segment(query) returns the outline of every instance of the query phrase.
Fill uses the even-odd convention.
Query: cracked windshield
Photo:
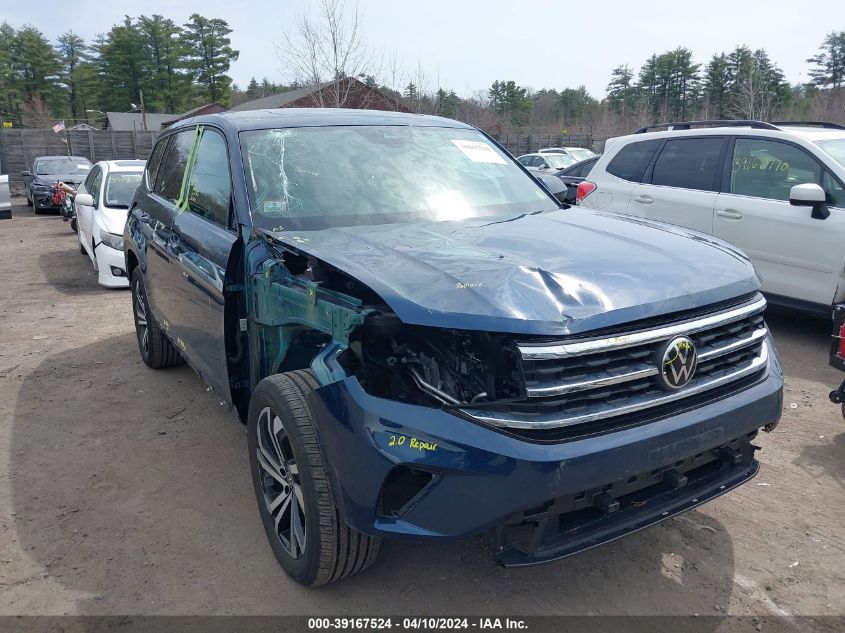
[[[396,126],[350,126],[339,127],[276,129],[245,132],[240,135],[256,225],[265,230],[313,230],[341,226],[507,217],[558,209],[556,203],[526,174],[482,135],[472,129]]]

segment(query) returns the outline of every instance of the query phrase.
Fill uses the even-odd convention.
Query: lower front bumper
[[[507,564],[529,564],[557,558],[609,541],[694,507],[748,480],[758,469],[751,440],[760,428],[777,422],[781,415],[783,376],[773,347],[768,369],[758,382],[738,392],[685,411],[680,405],[676,413],[644,424],[596,436],[556,443],[533,442],[455,417],[444,411],[382,399],[367,394],[353,377],[323,386],[312,393],[311,400],[335,496],[345,522],[356,530],[373,535],[450,540],[493,529],[500,536],[500,559]],[[528,549],[517,538],[518,528],[538,529],[544,519],[543,528],[529,536],[535,540]],[[723,449],[732,449],[730,468],[724,469]],[[714,463],[713,472],[693,470]],[[674,485],[688,472],[686,485]]]
[[[129,282],[125,270],[125,260],[123,252],[114,249],[101,242],[95,246],[95,255],[97,260],[98,278],[98,284],[108,287],[129,287]],[[120,271],[122,274],[114,274],[115,271]]]
[[[496,532],[496,559],[505,566],[527,566],[551,562],[617,539],[687,511],[720,496],[753,478],[759,470],[759,462],[753,458],[755,447],[749,443],[751,438],[744,438],[704,454],[699,454],[663,470],[656,469],[625,480],[604,485],[581,497],[569,496],[555,500],[548,505],[515,517],[512,524],[500,527]]]

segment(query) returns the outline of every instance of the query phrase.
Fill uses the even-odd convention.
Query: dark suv
[[[75,156],[41,156],[34,159],[31,170],[21,172],[25,182],[25,193],[28,206],[34,207],[35,213],[39,214],[44,210],[54,210],[59,208],[53,198],[53,189],[57,182],[62,182],[76,189],[85,179],[93,166],[87,158]]]
[[[753,268],[741,253],[722,242],[678,228],[577,209],[560,211],[560,204],[493,141],[473,127],[442,118],[372,111],[287,109],[204,116],[180,122],[160,136],[131,206],[124,237],[139,348],[146,365],[158,369],[186,360],[247,423],[250,469],[260,512],[272,549],[284,569],[299,582],[317,586],[357,572],[372,564],[384,536],[448,540],[491,530],[498,560],[507,566],[547,562],[611,540],[699,505],[749,480],[759,470],[752,441],[760,428],[772,429],[781,415],[783,375],[762,315],[765,306]]]

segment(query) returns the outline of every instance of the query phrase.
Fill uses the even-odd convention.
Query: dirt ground
[[[761,472],[753,482],[697,510],[609,545],[546,566],[508,571],[491,563],[489,542],[482,537],[448,546],[411,541],[387,542],[375,566],[359,576],[315,591],[292,583],[276,564],[263,533],[248,474],[245,429],[187,367],[155,372],[142,365],[133,335],[129,292],[99,288],[89,260],[79,253],[75,236],[59,216],[37,216],[19,203],[11,220],[0,220],[0,615],[23,614],[525,614],[666,614],[843,615],[845,609],[845,421],[826,395],[844,376],[827,366],[828,324],[800,316],[775,312],[767,315],[787,374],[784,417],[776,432],[759,436]]]

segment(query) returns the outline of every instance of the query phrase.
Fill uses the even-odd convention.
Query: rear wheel
[[[181,362],[181,356],[175,347],[161,330],[150,309],[141,273],[136,268],[131,280],[133,312],[137,338],[142,359],[149,367],[157,369],[172,366]]]
[[[259,383],[251,399],[248,418],[248,441],[251,472],[261,518],[272,549],[282,568],[296,581],[306,586],[318,586],[344,578],[365,569],[375,561],[380,548],[380,538],[366,535],[347,526],[340,516],[330,482],[324,456],[319,444],[313,413],[308,402],[308,394],[320,385],[311,371],[300,370],[268,377]]]
[[[72,230],[77,234],[78,230],[77,222],[76,218],[74,218],[70,220],[70,226]]]

